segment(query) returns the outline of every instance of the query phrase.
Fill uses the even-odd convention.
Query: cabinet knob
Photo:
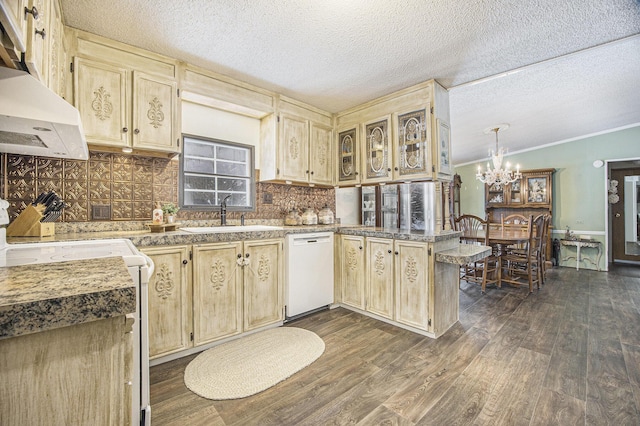
[[[392,250],[388,250],[388,254],[391,254],[392,252]]]
[[[390,172],[391,172],[391,168],[388,168],[387,171]]]
[[[361,250],[364,248],[361,246],[359,246],[359,249]]]
[[[123,133],[127,133],[128,132],[128,128],[126,127],[125,127],[122,129]]]
[[[40,35],[42,38],[44,40],[46,36],[46,31],[44,28],[41,30],[35,30],[35,34]]]
[[[237,254],[237,258],[239,259],[242,258],[242,254],[238,253],[240,254]]]
[[[395,251],[395,255],[398,255],[400,253],[397,251]]]
[[[356,176],[360,173],[356,171],[355,174]]]
[[[250,256],[249,252],[248,254],[247,252],[245,255],[246,258],[249,258]]]
[[[394,168],[395,171],[399,171],[399,168],[397,167]]]
[[[312,175],[315,173],[312,171],[309,173]]]
[[[188,259],[187,261],[186,259],[182,261],[183,266],[184,265],[187,265],[188,263]]]
[[[39,19],[39,13],[36,7],[34,5],[31,10],[26,7],[24,7],[25,20],[27,14],[32,14],[35,21]]]
[[[140,130],[136,128],[135,130],[134,128],[134,134],[136,134],[136,135],[140,133]]]

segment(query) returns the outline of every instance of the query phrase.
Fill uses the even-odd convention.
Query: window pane
[[[215,145],[210,143],[203,143],[197,142],[193,139],[185,139],[184,154],[188,156],[194,156],[210,158],[215,158]]]
[[[241,179],[227,178],[220,177],[218,180],[218,191],[248,192],[249,187],[249,183],[248,179]]]
[[[217,202],[216,197],[214,192],[188,191],[184,191],[184,204],[187,205],[209,207],[220,205]]]
[[[191,175],[185,174],[184,179],[184,188],[188,189],[211,190],[216,190],[215,177],[213,176],[209,176]]]
[[[240,176],[244,177],[249,175],[246,164],[225,162],[219,161],[217,163],[217,173],[221,175]]]
[[[184,161],[185,161],[184,166],[185,172],[189,172],[206,173],[213,174],[215,173],[214,162],[210,160],[189,158],[185,158]]]
[[[249,151],[244,148],[229,147],[223,146],[217,146],[217,158],[221,160],[229,160],[238,162],[247,163],[248,161],[247,155]]]
[[[242,207],[249,206],[249,199],[246,193],[230,193],[220,192],[219,198],[220,202],[228,195],[232,195],[227,201],[227,206],[240,206]]]

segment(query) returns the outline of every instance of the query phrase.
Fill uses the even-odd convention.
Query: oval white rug
[[[204,351],[188,364],[185,371],[184,382],[191,391],[207,399],[220,400],[242,398],[258,393],[284,380],[309,365],[321,356],[325,348],[324,341],[313,332],[295,327],[280,327],[260,332],[228,342]]]

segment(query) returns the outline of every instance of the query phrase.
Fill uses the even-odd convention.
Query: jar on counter
[[[333,224],[334,222],[334,215],[330,208],[326,204],[318,213],[318,223],[323,224]]]
[[[298,213],[296,209],[293,209],[286,215],[284,223],[287,226],[292,226],[301,225],[302,223],[302,219]]]
[[[307,208],[303,214],[302,215],[302,224],[307,225],[316,225],[318,222],[318,217],[317,215],[312,208]]]

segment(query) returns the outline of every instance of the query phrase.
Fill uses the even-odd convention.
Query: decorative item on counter
[[[316,213],[314,212],[313,208],[309,207],[305,211],[302,215],[302,224],[305,225],[316,225],[318,222],[318,217]]]
[[[155,225],[159,225],[163,223],[163,211],[161,207],[159,202],[156,202],[156,206],[152,213],[152,223]]]
[[[325,203],[325,205],[318,213],[318,222],[321,224],[333,224],[334,222],[334,215],[330,208]]]
[[[35,236],[42,237],[55,235],[54,221],[58,219],[62,213],[62,208],[68,207],[61,198],[53,191],[40,194],[31,204],[27,206],[13,222],[8,227],[6,232],[8,236]]]
[[[302,219],[298,213],[296,209],[291,209],[285,218],[285,222],[284,222],[286,226],[292,226],[301,225],[302,223]]]
[[[162,211],[167,223],[170,224],[175,222],[175,214],[179,211],[179,207],[176,206],[172,203],[166,203],[161,207]]]

